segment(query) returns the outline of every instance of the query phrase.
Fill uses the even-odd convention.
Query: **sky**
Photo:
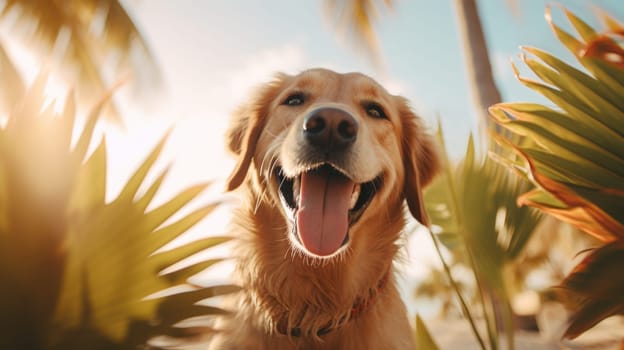
[[[376,69],[362,52],[348,45],[349,37],[339,38],[320,1],[256,0],[214,2],[151,0],[123,2],[146,38],[163,73],[164,83],[157,99],[137,103],[125,112],[129,132],[119,136],[140,146],[123,147],[124,162],[133,163],[132,157],[142,155],[172,124],[176,125],[168,147],[168,152],[175,155],[174,175],[184,178],[184,182],[226,177],[233,163],[223,150],[223,135],[231,111],[239,104],[244,103],[255,86],[267,81],[278,71],[294,74],[311,67],[325,67],[341,72],[360,71],[380,81],[390,92],[408,97],[415,111],[433,128],[440,117],[450,153],[455,159],[463,154],[469,133],[475,129],[476,119],[464,70],[463,55],[458,35],[453,1],[397,1],[393,11],[381,11],[377,24],[384,70]],[[519,62],[519,45],[535,46],[565,57],[570,57],[553,36],[544,18],[544,8],[550,2],[538,0],[522,1],[478,1],[496,81],[505,101],[528,100],[542,102],[541,97],[516,82],[509,61]],[[596,23],[589,1],[570,0],[559,2],[591,22]],[[594,2],[618,17],[624,18],[624,3],[620,0]],[[557,23],[566,24],[560,15]]]
[[[115,195],[136,165],[166,132],[174,125],[163,156],[163,163],[174,163],[159,199],[165,199],[190,184],[216,179],[212,194],[222,192],[223,182],[235,163],[225,152],[223,139],[230,112],[238,105],[246,102],[254,87],[269,80],[278,71],[294,74],[311,67],[325,67],[341,72],[360,71],[376,79],[392,93],[402,95],[409,99],[414,109],[432,129],[440,117],[450,154],[456,159],[462,155],[470,132],[475,132],[476,118],[466,78],[453,1],[397,1],[393,11],[381,11],[377,24],[384,70],[376,69],[362,52],[347,44],[350,37],[339,38],[320,1],[262,0],[232,1],[151,0],[122,2],[147,40],[162,71],[164,84],[156,97],[124,106],[126,130],[113,128],[108,132],[109,164],[109,197]],[[515,80],[509,61],[519,62],[519,45],[527,45],[542,48],[570,61],[571,57],[556,40],[544,18],[545,7],[552,2],[537,0],[483,0],[478,2],[496,81],[505,101],[545,101]],[[417,267],[408,269],[408,279],[423,277],[429,264],[436,264],[432,246],[424,234],[409,241],[410,260]],[[585,1],[569,0],[559,2],[591,23],[596,23],[590,4],[594,3],[619,18],[624,19],[624,0]],[[227,209],[213,215],[191,234],[223,233]],[[568,27],[560,12],[556,11],[556,22]]]

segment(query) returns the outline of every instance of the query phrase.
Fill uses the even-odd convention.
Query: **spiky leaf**
[[[564,336],[571,339],[575,338],[605,318],[615,315],[624,313],[624,278],[621,273],[621,268],[624,263],[624,242],[616,241],[593,251],[578,265],[572,271],[561,284],[560,288],[574,295],[563,299],[573,312],[569,325]]]
[[[438,350],[439,348],[433,339],[427,328],[425,324],[422,320],[418,314],[416,317],[416,349],[433,350]]]
[[[198,196],[207,185],[202,184],[186,189],[161,205],[150,205],[163,181],[166,170],[150,184],[145,183],[146,175],[151,171],[163,144],[159,144],[139,167],[118,196],[110,202],[106,202],[107,145],[103,139],[91,154],[87,154],[103,100],[87,118],[84,128],[73,138],[75,107],[72,98],[60,116],[50,108],[42,109],[46,77],[39,77],[13,110],[7,123],[0,128],[0,278],[4,286],[0,290],[0,348],[15,349],[129,349],[144,346],[149,339],[159,334],[191,334],[196,327],[176,325],[179,321],[200,315],[221,314],[222,310],[196,304],[201,300],[238,290],[231,286],[194,287],[194,293],[169,293],[156,297],[146,298],[171,287],[186,285],[188,278],[214,264],[215,260],[202,261],[161,272],[192,254],[226,241],[224,237],[197,239],[180,247],[154,254],[157,250],[183,233],[211,212],[219,203],[210,204],[189,213],[179,213],[187,204]],[[76,139],[75,146],[70,147],[72,139]]]
[[[535,183],[537,188],[519,196],[519,204],[532,206],[557,217],[610,244],[598,249],[582,262],[562,284],[568,291],[581,296],[567,299],[573,313],[566,336],[574,338],[605,318],[624,310],[621,286],[622,243],[624,239],[624,109],[624,73],[622,41],[614,39],[624,34],[624,27],[607,15],[608,32],[600,33],[574,14],[564,9],[565,14],[581,38],[575,37],[554,24],[548,8],[547,19],[559,41],[568,48],[585,70],[580,70],[539,49],[523,48],[526,52],[535,56],[538,60],[524,59],[525,63],[543,82],[536,81],[516,75],[522,83],[547,97],[555,104],[556,108],[523,103],[508,103],[495,105],[490,109],[494,120],[520,138],[503,140],[502,144],[514,150],[517,155],[506,163]],[[517,162],[518,155],[524,162]]]

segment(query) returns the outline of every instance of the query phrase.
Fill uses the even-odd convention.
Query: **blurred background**
[[[230,112],[246,100],[254,87],[270,80],[276,72],[295,74],[307,68],[324,67],[341,72],[360,71],[375,78],[392,93],[407,97],[433,133],[440,124],[450,162],[462,163],[471,135],[475,135],[477,152],[486,154],[487,117],[482,100],[475,96],[474,79],[467,47],[471,45],[470,18],[462,17],[461,1],[263,1],[259,0],[216,2],[150,0],[102,1],[3,1],[0,26],[3,119],[5,124],[13,96],[33,83],[42,72],[50,76],[46,86],[48,99],[56,99],[59,111],[70,91],[77,92],[77,115],[83,115],[111,89],[115,87],[111,105],[104,110],[104,121],[96,126],[96,138],[106,135],[107,156],[106,201],[112,201],[123,192],[131,172],[169,131],[170,136],[154,168],[163,169],[171,164],[170,171],[150,207],[158,206],[184,187],[210,180],[217,181],[208,192],[198,197],[180,216],[204,203],[222,198],[223,183],[233,165],[222,144]],[[550,105],[554,104],[518,82],[510,61],[521,62],[519,45],[536,46],[568,62],[575,58],[559,41],[543,16],[550,1],[477,1],[481,29],[485,37],[492,76],[500,96],[492,101],[530,101]],[[416,233],[408,235],[405,262],[401,263],[403,291],[411,315],[418,314],[427,319],[460,317],[461,311],[443,274],[441,263],[429,234],[415,227]],[[512,301],[517,314],[537,312],[541,299],[534,291],[544,290],[571,271],[577,251],[595,244],[590,238],[578,235],[563,241],[542,240],[522,258],[523,270],[505,272],[517,275],[521,285]],[[616,18],[624,19],[624,5],[621,0],[564,0],[557,2],[595,26],[600,22],[593,14],[597,7]],[[179,246],[206,236],[227,234],[228,205],[223,205],[177,239],[172,246]],[[459,281],[469,291],[474,282],[459,253],[443,251]],[[201,275],[204,284],[227,283],[232,267],[231,262],[222,262]],[[213,257],[228,257],[227,244],[195,257],[196,261]],[[540,246],[560,245],[561,251],[545,252]],[[562,11],[552,13],[556,23],[565,22]],[[552,230],[575,231],[550,222]],[[77,118],[76,131],[84,126],[86,118]],[[520,67],[521,75],[534,76],[528,69]],[[146,182],[154,181],[158,174],[148,174]],[[93,152],[98,145],[94,142],[89,149]]]

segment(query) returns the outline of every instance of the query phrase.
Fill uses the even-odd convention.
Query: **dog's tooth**
[[[361,188],[359,184],[358,184],[354,186],[354,189],[351,196],[350,206],[349,209],[353,209],[355,206],[359,197]]]
[[[293,199],[296,207],[299,203],[300,189],[300,177],[298,176],[293,179]]]

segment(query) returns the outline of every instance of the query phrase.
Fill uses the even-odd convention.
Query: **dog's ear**
[[[278,74],[273,81],[260,87],[248,102],[236,109],[232,116],[229,127],[226,133],[226,143],[228,150],[237,157],[237,164],[227,180],[226,190],[231,191],[239,187],[245,179],[254,154],[256,145],[266,121],[268,110],[271,103],[278,95],[287,76],[283,74]]]
[[[403,134],[403,164],[405,172],[404,195],[406,199],[411,215],[423,225],[428,226],[429,224],[428,217],[424,206],[422,190],[433,178],[439,169],[439,158],[436,146],[432,137],[426,133],[420,119],[410,109],[406,101],[401,98],[400,107],[400,113],[402,122]]]

